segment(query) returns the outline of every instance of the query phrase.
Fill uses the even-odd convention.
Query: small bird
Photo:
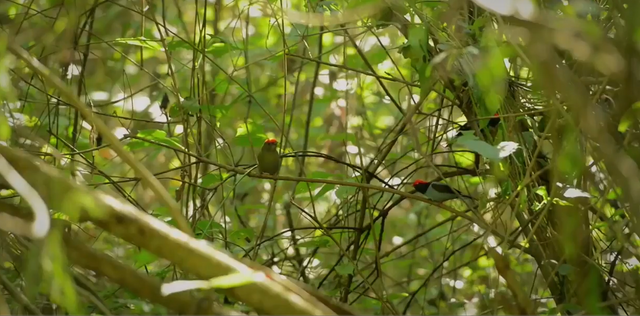
[[[257,157],[258,163],[258,170],[262,173],[266,173],[271,175],[275,175],[279,172],[281,159],[279,154],[277,150],[277,143],[278,143],[276,139],[267,139],[264,144],[260,152]]]
[[[486,127],[484,128],[494,128],[498,126],[500,124],[501,120],[498,113],[496,113],[489,121]],[[474,130],[472,125],[468,122],[463,125],[462,125],[458,131],[458,133],[453,137],[456,138],[462,136],[462,132],[465,131],[470,131]]]
[[[473,198],[467,195],[465,195],[456,189],[453,188],[446,184],[435,182],[429,182],[421,180],[417,180],[413,183],[413,187],[417,190],[416,191],[421,193],[429,199],[436,202],[443,202],[448,201],[454,199],[458,199],[467,200],[470,204],[474,202]]]

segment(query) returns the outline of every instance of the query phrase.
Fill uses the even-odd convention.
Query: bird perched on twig
[[[279,172],[281,160],[280,156],[277,150],[277,145],[278,143],[276,139],[267,139],[264,144],[260,152],[257,157],[258,163],[258,170],[262,173],[266,173],[271,175],[275,175]]]
[[[436,202],[443,202],[448,201],[454,199],[460,199],[471,204],[475,201],[471,196],[466,195],[446,184],[441,183],[437,182],[429,182],[421,180],[417,180],[412,184],[416,191],[422,194],[429,199]]]

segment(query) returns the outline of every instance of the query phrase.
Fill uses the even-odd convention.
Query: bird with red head
[[[266,173],[272,175],[276,175],[279,171],[281,163],[281,159],[277,149],[278,140],[270,138],[264,141],[264,143],[260,153],[258,155],[258,170],[262,173]]]

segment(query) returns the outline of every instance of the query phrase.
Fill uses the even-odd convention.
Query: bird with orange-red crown
[[[277,150],[277,145],[278,143],[276,139],[272,139],[270,138],[265,141],[261,150],[257,157],[258,163],[258,170],[262,173],[266,173],[272,175],[276,175],[279,171],[281,163],[281,159],[279,154]]]

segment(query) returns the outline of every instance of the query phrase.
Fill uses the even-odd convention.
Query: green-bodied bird
[[[280,168],[280,164],[281,160],[279,154],[277,150],[277,143],[278,143],[276,139],[267,139],[264,144],[257,158],[258,160],[258,168],[261,173],[266,173],[272,175],[276,175]]]

